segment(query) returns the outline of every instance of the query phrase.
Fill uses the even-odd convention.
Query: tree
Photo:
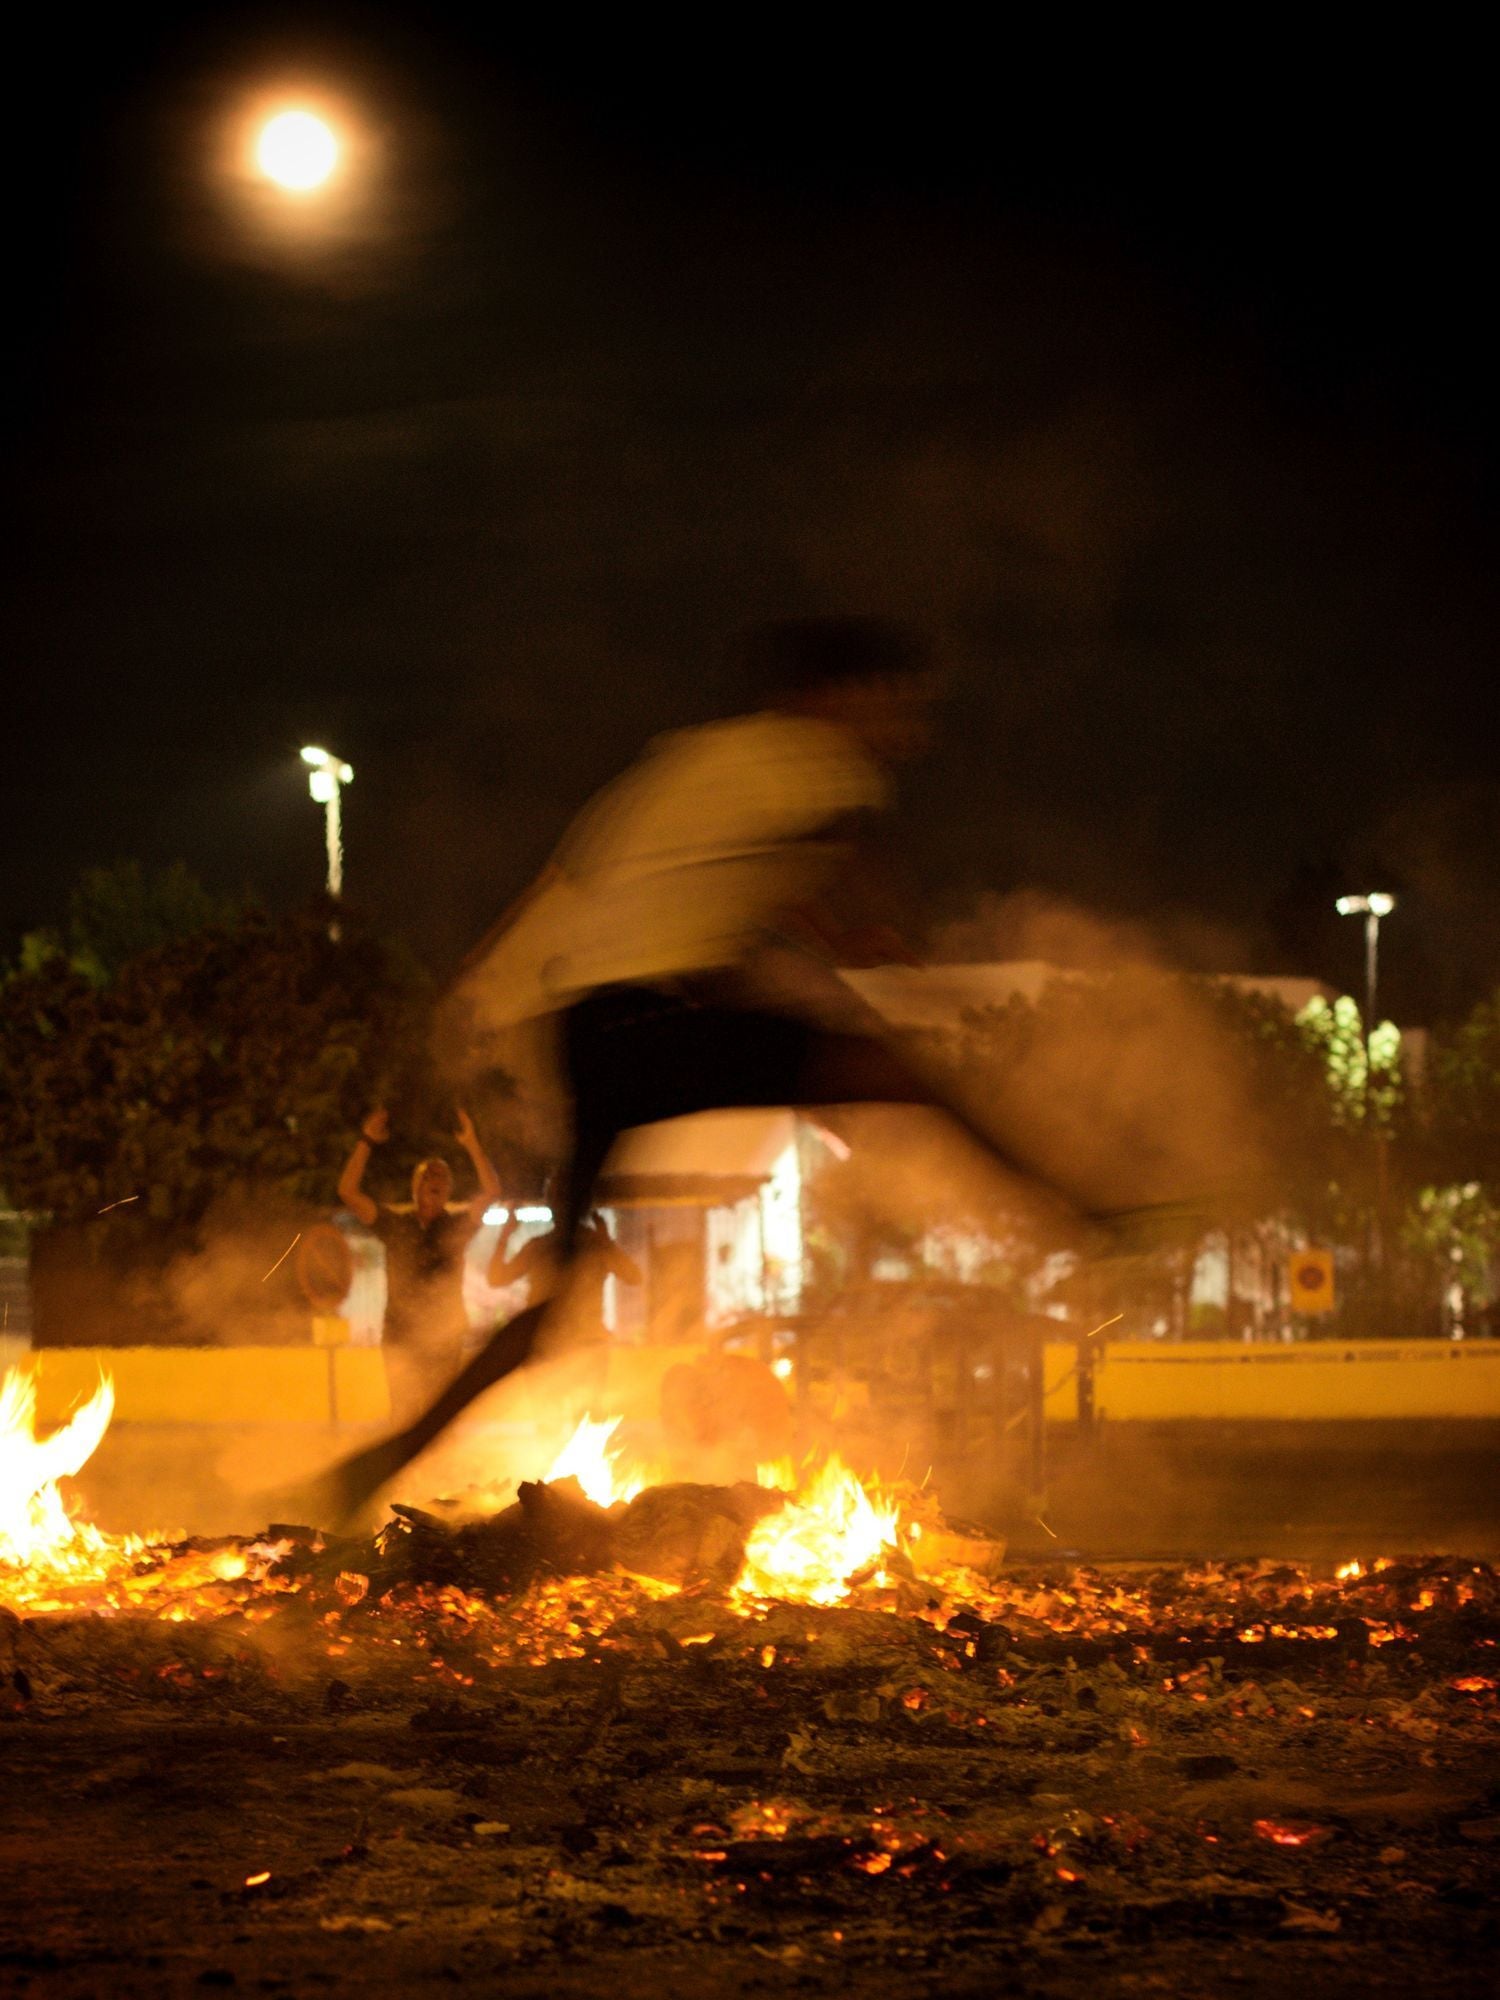
[[[330,937],[330,907],[324,902],[282,919],[247,907],[119,961],[104,982],[61,951],[41,955],[0,982],[0,1183],[15,1206],[48,1219],[35,1241],[38,1323],[46,1339],[144,1338],[223,1337],[262,1323],[280,1296],[294,1330],[271,1338],[305,1336],[290,1265],[274,1286],[261,1287],[261,1275],[309,1219],[332,1208],[338,1176],[365,1111],[379,1101],[391,1106],[396,1137],[379,1164],[383,1183],[398,1192],[419,1157],[451,1149],[458,1090],[491,1142],[510,1120],[512,1081],[496,1070],[458,1082],[438,1069],[433,1052],[431,991],[418,968],[366,931],[355,911],[339,910],[339,938]]]
[[[128,962],[168,944],[234,921],[241,904],[213,896],[180,860],[156,872],[147,872],[137,860],[122,860],[87,871],[71,893],[65,935],[46,930],[29,933],[21,943],[20,970],[34,973],[54,957],[65,956],[74,968],[94,985],[106,985]]]
[[[1128,1254],[1078,1276],[1080,1312],[1124,1308],[1132,1325],[1187,1325],[1187,1292],[1200,1250],[1212,1242],[1228,1260],[1231,1308],[1220,1317],[1229,1328],[1279,1321],[1276,1274],[1290,1250],[1307,1241],[1353,1246],[1366,1242],[1373,1205],[1387,1183],[1397,1213],[1415,1196],[1420,1156],[1394,1028],[1373,1037],[1374,1087],[1366,1094],[1363,1026],[1355,1002],[1318,1003],[1296,1016],[1277,998],[1223,982],[1131,967],[1103,977],[1058,976],[1033,1003],[1020,998],[966,1015],[957,1033],[929,1039],[929,1052],[957,1073],[979,1118],[1088,1209],[1160,1204],[1148,1221],[1120,1239]],[[1415,1273],[1389,1264],[1379,1275],[1379,1298],[1344,1295],[1351,1315],[1375,1326],[1378,1307],[1410,1290]]]
[[[433,1087],[426,1065],[421,981],[346,915],[339,942],[331,941],[324,909],[281,919],[253,911],[133,957],[102,987],[61,957],[0,986],[0,1156],[12,1200],[64,1222],[81,1222],[133,1196],[165,1236],[189,1237],[215,1200],[230,1185],[248,1184],[298,1200],[326,1200],[361,1114],[372,1100],[398,1092],[416,1108],[405,1127],[425,1140]]]
[[[1402,1235],[1407,1250],[1425,1264],[1431,1290],[1442,1297],[1444,1314],[1456,1324],[1472,1319],[1475,1308],[1491,1316],[1500,1291],[1500,995],[1500,990],[1478,1004],[1461,1024],[1434,1039],[1424,1094],[1425,1117],[1419,1136],[1423,1180],[1407,1210]]]
[[[1494,1199],[1500,1202],[1500,994],[1500,989],[1478,1004],[1457,1028],[1436,1038],[1430,1059],[1428,1089],[1429,1117],[1435,1174],[1452,1183],[1480,1182]]]

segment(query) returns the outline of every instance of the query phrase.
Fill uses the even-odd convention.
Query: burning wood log
[[[614,1560],[627,1571],[672,1583],[710,1583],[726,1589],[734,1583],[744,1565],[748,1535],[757,1522],[785,1507],[785,1494],[743,1482],[727,1487],[682,1483],[648,1488],[626,1506],[612,1536]]]
[[[381,1581],[387,1587],[399,1579],[505,1596],[524,1589],[541,1575],[594,1575],[612,1566],[613,1525],[609,1512],[586,1497],[576,1480],[569,1478],[550,1483],[522,1482],[515,1503],[490,1519],[453,1527],[427,1511],[398,1503],[392,1508],[396,1520],[380,1537]]]
[[[670,1584],[711,1584],[725,1590],[734,1583],[745,1562],[747,1538],[757,1522],[785,1507],[785,1494],[747,1483],[726,1487],[681,1483],[650,1487],[633,1500],[605,1509],[587,1498],[575,1478],[521,1483],[515,1504],[488,1520],[455,1527],[422,1510],[397,1503],[395,1525],[382,1536],[382,1581],[388,1586],[397,1579],[510,1596],[542,1576],[594,1576],[616,1569]]]

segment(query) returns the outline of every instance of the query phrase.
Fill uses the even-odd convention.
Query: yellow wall
[[[141,1347],[100,1349],[42,1349],[24,1356],[21,1363],[36,1377],[38,1416],[43,1423],[59,1422],[96,1388],[102,1372],[112,1377],[116,1391],[116,1421],[191,1423],[325,1422],[329,1414],[329,1352],[305,1348],[228,1348],[207,1350]],[[381,1373],[380,1355],[366,1349],[358,1354]]]
[[[1192,1419],[1500,1418],[1500,1345],[1467,1346],[1427,1343],[1242,1348],[1220,1343],[1122,1344],[1107,1348],[1096,1377],[1096,1408],[1110,1421]],[[56,1424],[93,1391],[103,1370],[115,1380],[117,1420],[150,1423],[381,1423],[389,1416],[384,1371],[378,1349],[312,1348],[44,1349],[20,1357],[38,1383],[38,1414],[44,1425]],[[610,1401],[618,1409],[654,1415],[660,1374],[692,1349],[617,1349],[611,1356]],[[1055,1421],[1076,1419],[1075,1348],[1059,1342],[1046,1348],[1047,1411]]]
[[[1436,1343],[1322,1344],[1248,1347],[1202,1342],[1169,1345],[1124,1343],[1108,1348],[1096,1375],[1096,1409],[1110,1420],[1189,1418],[1326,1419],[1500,1417],[1500,1346]],[[1057,1416],[1076,1415],[1076,1404],[1064,1412],[1060,1399],[1049,1407]]]

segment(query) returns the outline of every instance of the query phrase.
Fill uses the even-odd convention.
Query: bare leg
[[[1077,1229],[1078,1214],[1061,1196],[1039,1188],[1035,1171],[1010,1156],[882,1036],[820,1032],[751,1014],[689,1006],[648,994],[602,997],[621,1017],[567,1043],[577,1116],[572,1154],[558,1198],[556,1223],[563,1260],[558,1292],[565,1290],[569,1255],[597,1176],[621,1129],[716,1108],[880,1102],[926,1106],[944,1113],[991,1160],[1032,1185],[1053,1207],[1063,1228]],[[435,1439],[479,1394],[531,1359],[547,1308],[535,1305],[500,1329],[423,1414],[396,1435],[344,1461],[329,1477],[328,1493],[339,1513],[353,1513]]]
[[[424,1450],[475,1398],[529,1360],[535,1350],[546,1310],[545,1304],[527,1308],[495,1332],[484,1346],[430,1405],[404,1429],[339,1463],[328,1476],[324,1497],[336,1518],[346,1518],[358,1512],[388,1480],[394,1477]]]

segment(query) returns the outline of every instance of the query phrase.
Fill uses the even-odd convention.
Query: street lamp
[[[327,893],[336,900],[342,892],[343,864],[341,833],[340,798],[342,788],[353,780],[354,773],[351,766],[317,746],[306,746],[300,751],[301,758],[309,767],[309,792],[314,801],[324,805],[327,864]]]
[[[1393,895],[1382,892],[1372,892],[1367,894],[1338,897],[1335,908],[1340,916],[1361,915],[1365,917],[1365,1032],[1367,1075],[1368,1071],[1370,1037],[1375,1025],[1377,992],[1379,927],[1381,919],[1394,911],[1397,902]]]
[[[1379,925],[1396,908],[1396,897],[1383,891],[1337,898],[1336,909],[1341,916],[1363,916],[1365,920],[1364,1099],[1364,1121],[1375,1148],[1376,1194],[1370,1214],[1367,1244],[1368,1269],[1374,1273],[1384,1266],[1385,1220],[1389,1205],[1389,1167],[1384,1133],[1377,1128],[1374,1117],[1373,1059],[1372,1040],[1376,1021]]]

